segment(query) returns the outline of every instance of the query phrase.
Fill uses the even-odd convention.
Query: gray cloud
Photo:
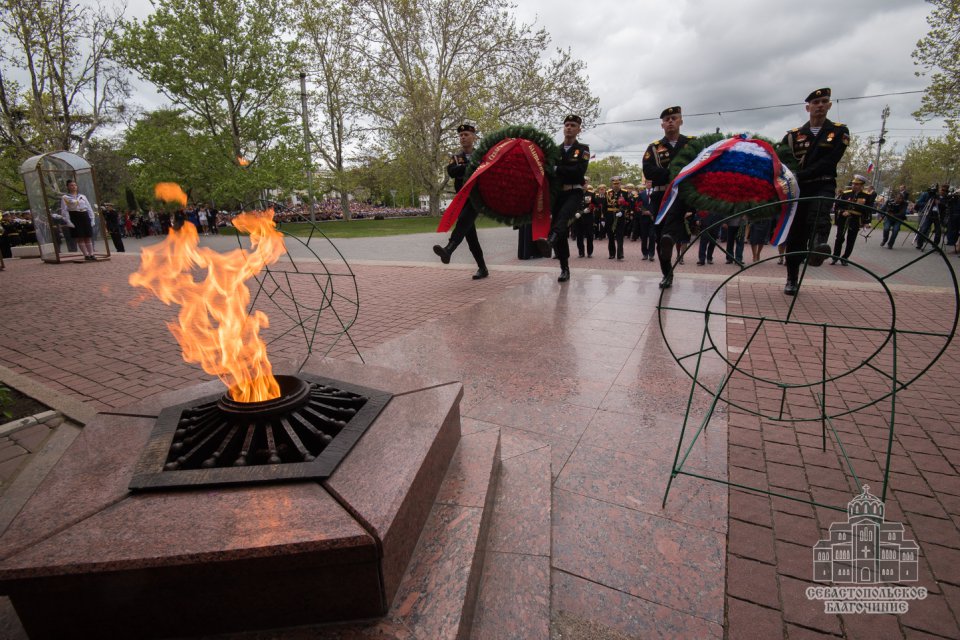
[[[664,107],[679,103],[687,114],[713,112],[705,116],[685,116],[684,132],[749,131],[779,139],[787,129],[798,126],[806,119],[802,105],[738,113],[714,113],[739,108],[798,103],[813,89],[830,85],[836,100],[830,116],[865,136],[878,133],[883,105],[891,106],[888,141],[904,146],[909,138],[924,132],[937,136],[943,123],[920,124],[909,115],[920,105],[920,94],[861,100],[844,100],[852,97],[925,88],[925,79],[916,77],[910,53],[927,30],[928,4],[920,2],[854,0],[842,3],[814,0],[800,4],[759,0],[731,0],[724,3],[686,0],[672,2],[648,1],[626,4],[609,0],[594,0],[587,4],[561,0],[547,9],[544,2],[525,2],[517,13],[526,22],[535,18],[552,34],[555,44],[569,47],[587,62],[592,91],[600,96],[603,122],[656,117]],[[600,156],[616,153],[636,162],[645,146],[661,133],[658,121],[594,126],[582,136]]]

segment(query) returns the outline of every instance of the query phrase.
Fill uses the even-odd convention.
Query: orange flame
[[[149,289],[166,305],[181,304],[178,321],[166,323],[181,346],[184,360],[200,364],[207,373],[218,376],[228,387],[231,398],[239,402],[257,402],[279,397],[280,391],[266,353],[266,345],[259,336],[260,327],[269,327],[267,315],[260,311],[247,315],[251,292],[243,282],[259,273],[266,265],[275,263],[286,250],[281,233],[276,230],[272,210],[240,214],[232,221],[238,232],[249,232],[252,251],[238,249],[222,254],[206,247],[198,247],[198,235],[194,225],[186,224],[179,230],[172,230],[164,242],[143,249],[140,269],[129,277],[129,284]],[[194,279],[193,270],[207,270],[207,276],[202,282]]]
[[[155,185],[155,197],[164,202],[176,202],[185,207],[187,203],[187,196],[178,184],[170,182],[162,182]]]
[[[242,156],[238,156],[237,159],[239,166],[244,167],[248,166],[250,163],[250,161],[246,159],[246,158]]]

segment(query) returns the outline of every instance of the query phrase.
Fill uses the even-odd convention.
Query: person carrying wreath
[[[559,184],[559,194],[552,204],[550,233],[546,239],[538,239],[537,242],[542,254],[547,256],[552,248],[559,260],[561,271],[558,282],[566,282],[570,279],[568,231],[569,222],[583,202],[585,179],[590,157],[589,147],[579,142],[577,138],[582,129],[582,116],[571,114],[565,117],[563,125],[564,137],[560,145],[560,158],[555,168],[556,178]]]
[[[471,277],[476,280],[488,277],[489,273],[485,263],[482,248],[479,241],[475,223],[478,213],[472,205],[467,203],[459,217],[448,242],[446,246],[434,245],[433,250],[441,259],[442,263],[448,264],[453,253],[462,241],[466,239],[468,247],[477,263],[479,270]],[[459,192],[464,185],[467,168],[470,163],[477,137],[476,128],[471,124],[465,123],[458,126],[457,130],[462,150],[453,154],[447,168],[448,176],[454,179],[455,191]]]

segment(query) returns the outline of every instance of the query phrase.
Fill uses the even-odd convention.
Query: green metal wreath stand
[[[960,314],[960,293],[956,276],[944,252],[922,235],[913,224],[901,223],[926,242],[929,249],[882,276],[851,260],[848,265],[858,268],[879,283],[890,305],[891,318],[889,327],[856,326],[803,321],[793,318],[798,298],[803,294],[803,281],[808,267],[805,259],[800,275],[798,295],[784,300],[788,307],[783,318],[748,314],[710,311],[711,304],[728,283],[742,274],[743,270],[728,277],[713,292],[703,310],[671,306],[669,289],[662,289],[657,309],[661,334],[671,355],[692,380],[684,418],[662,504],[664,508],[674,479],[681,474],[734,487],[845,512],[847,506],[825,504],[764,488],[745,485],[685,468],[690,454],[721,402],[744,412],[774,423],[821,422],[821,448],[826,451],[828,433],[836,443],[840,454],[858,489],[862,491],[862,484],[854,469],[834,422],[836,418],[854,413],[889,399],[889,421],[881,500],[885,500],[888,487],[898,394],[927,372],[946,350],[953,338]],[[818,330],[822,352],[820,379],[798,383],[767,379],[743,368],[741,364],[751,345],[767,326],[803,327],[808,331]],[[924,331],[897,327],[896,294],[889,284],[891,277],[924,260],[941,260],[950,276],[953,296],[953,315],[943,318],[944,331]],[[872,370],[889,382],[889,390],[877,397],[851,408],[830,410],[827,405],[827,385],[864,369]],[[840,374],[830,375],[827,370],[827,357],[831,344],[831,335],[839,335],[844,331],[860,331],[882,336],[881,345],[856,364]],[[731,399],[722,397],[735,372],[774,387],[781,393],[779,410],[771,413],[745,406]],[[680,353],[671,345],[665,330],[666,312],[694,313],[704,315],[704,326],[698,349],[689,353]],[[757,322],[756,328],[749,332],[742,350],[733,361],[718,348],[709,327],[711,317]],[[918,372],[904,374],[897,368],[899,341],[906,336],[924,336],[943,340],[942,346]],[[815,417],[794,417],[785,412],[789,394],[798,392],[813,393],[819,406],[819,415]],[[700,378],[704,355],[715,352],[728,366],[718,385],[709,385]],[[711,395],[709,406],[699,426],[692,424],[691,411],[697,386]],[[889,372],[871,362],[888,344],[892,349],[892,366]],[[735,214],[708,227],[704,232],[710,232],[742,214]],[[824,197],[795,199],[791,201],[823,200],[831,203],[840,201]],[[885,212],[871,209],[881,221],[889,216]],[[816,254],[811,245],[802,253],[805,258]],[[745,211],[747,215],[770,207],[766,205]],[[692,372],[684,366],[684,362],[695,358]],[[692,439],[684,446],[687,430],[693,430]],[[720,247],[730,261],[735,258]],[[680,258],[672,264],[675,270]],[[772,257],[756,263],[768,262]]]
[[[317,353],[321,356],[327,356],[344,337],[363,363],[363,357],[348,331],[359,315],[359,294],[355,275],[346,259],[337,247],[322,231],[318,223],[305,223],[311,226],[308,236],[294,235],[280,229],[286,239],[287,253],[275,264],[266,266],[255,278],[256,284],[251,283],[252,293],[249,309],[250,313],[260,303],[283,316],[290,325],[265,342],[270,345],[291,334],[299,334],[305,345],[308,356]],[[332,270],[320,254],[327,244],[332,251],[327,257],[338,264]],[[276,204],[255,202],[243,208],[250,209],[278,208]],[[328,331],[321,326],[321,317],[333,316],[332,326]],[[305,300],[303,294],[308,291],[316,291],[316,299]],[[237,233],[238,242],[243,249],[245,236]],[[301,369],[307,358],[302,358],[300,364]],[[319,270],[309,265],[318,265]]]

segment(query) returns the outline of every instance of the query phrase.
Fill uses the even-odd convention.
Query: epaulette
[[[848,187],[842,191],[842,194],[846,194],[851,193],[853,192],[852,188]]]
[[[693,140],[697,138],[697,136],[693,135],[689,136],[687,136],[688,140]]]
[[[798,133],[800,129],[798,128],[794,128],[788,131],[790,132],[787,133]]]
[[[661,141],[659,138],[651,143],[651,146],[661,145]]]
[[[833,122],[834,126],[839,127],[847,126],[844,123],[840,122]]]

